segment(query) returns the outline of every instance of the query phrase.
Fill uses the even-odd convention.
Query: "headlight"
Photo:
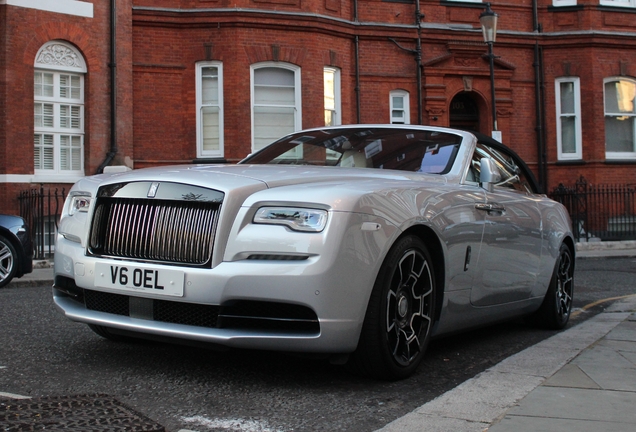
[[[327,222],[328,212],[325,210],[287,207],[265,207],[258,209],[253,219],[253,223],[280,225],[286,226],[295,231],[310,232],[321,232],[325,227]]]
[[[90,193],[82,192],[71,192],[69,196],[69,202],[70,200],[68,211],[69,216],[72,216],[77,213],[81,212],[86,213],[90,207],[91,199]]]

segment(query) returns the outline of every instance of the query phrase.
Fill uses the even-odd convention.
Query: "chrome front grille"
[[[190,265],[203,265],[211,261],[213,245],[220,207],[220,203],[216,202],[185,201],[136,198],[100,197],[97,201],[90,236],[89,253],[93,255],[130,258],[148,261],[179,263]]]

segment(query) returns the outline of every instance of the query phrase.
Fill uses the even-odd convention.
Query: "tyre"
[[[417,236],[406,236],[397,241],[388,254],[381,268],[371,294],[358,346],[355,352],[351,355],[348,366],[358,373],[380,379],[391,380],[404,379],[413,373],[421,361],[429,342],[435,309],[435,281],[431,257],[424,243]]]
[[[8,284],[9,284],[15,275],[19,264],[16,250],[10,241],[0,235],[0,289]]]
[[[563,244],[560,248],[559,255],[557,259],[551,281],[542,305],[532,318],[535,323],[540,326],[549,329],[558,330],[565,327],[571,315],[574,285],[573,275],[574,273],[574,261],[572,253],[568,246]]]

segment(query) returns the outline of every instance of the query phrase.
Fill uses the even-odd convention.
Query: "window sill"
[[[194,164],[227,164],[229,163],[225,158],[221,157],[200,157],[195,159],[191,162]]]
[[[584,5],[570,5],[558,6],[552,5],[547,7],[548,12],[575,12],[579,11],[584,10]]]
[[[37,183],[74,183],[85,177],[83,174],[45,174],[37,173],[33,175],[32,182]]]
[[[69,174],[43,174],[40,173],[36,174],[8,174],[0,175],[0,182],[5,183],[68,183],[72,184],[85,177],[83,174],[67,175]]]
[[[632,5],[599,5],[596,10],[608,12],[627,13],[636,13],[636,6]]]
[[[588,163],[587,162],[581,159],[575,159],[569,160],[565,159],[567,160],[558,160],[555,164],[555,165],[560,166],[574,166],[585,165]]]
[[[461,7],[476,8],[485,9],[485,4],[480,0],[441,0],[440,3],[441,6],[454,7]]]
[[[625,159],[609,159],[609,158],[605,160],[605,164],[610,165],[632,165],[636,164],[636,154],[633,158]]]

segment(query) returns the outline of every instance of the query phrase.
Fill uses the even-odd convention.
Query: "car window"
[[[357,127],[308,131],[283,138],[241,162],[252,164],[280,164],[333,166],[366,168],[389,169],[436,174],[444,174],[450,171],[456,158],[462,139],[460,134],[427,130],[407,129],[398,129],[371,127],[367,129]]]
[[[485,157],[493,160],[501,172],[502,180],[494,186],[530,193],[534,193],[525,175],[519,166],[519,163],[513,155],[508,153],[501,149],[496,149],[483,143],[478,143],[473,154],[466,178],[467,181],[480,181],[480,171],[481,159]]]
[[[458,145],[444,145],[438,143],[427,147],[422,160],[420,168],[417,172],[436,173],[448,172],[450,169],[449,163],[452,163],[458,150]]]

